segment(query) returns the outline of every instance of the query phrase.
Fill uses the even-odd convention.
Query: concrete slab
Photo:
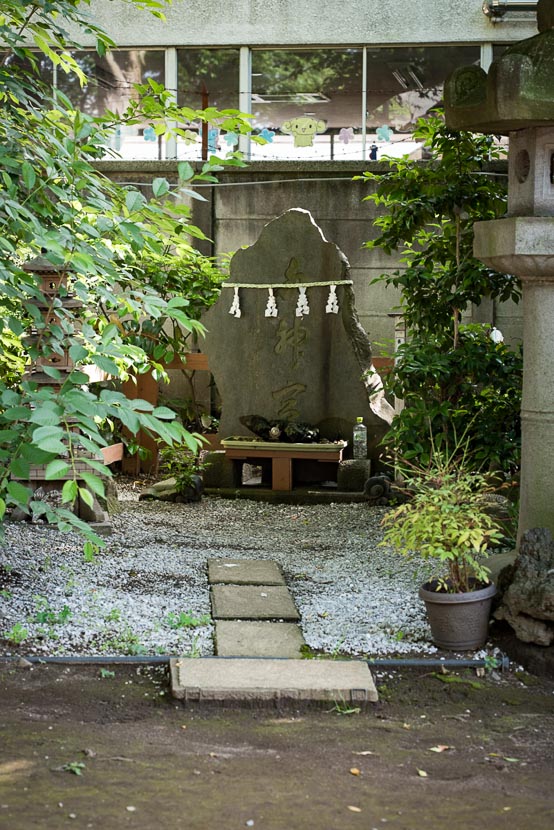
[[[208,559],[208,581],[212,584],[225,583],[223,584],[250,585],[286,585],[283,576],[277,563],[269,560],[225,559]]]
[[[211,589],[212,613],[214,619],[281,620],[298,621],[300,617],[287,588],[282,586],[222,585],[214,585]]]
[[[300,628],[293,623],[269,622],[256,622],[229,620],[216,621],[215,630],[216,651],[218,656],[229,657],[268,657],[291,658],[297,659],[301,657],[301,649],[305,642]]]
[[[214,702],[252,705],[263,704],[332,702],[362,707],[368,703],[378,701],[377,691],[367,663],[363,661],[305,660],[224,659],[226,658],[173,658],[170,664],[172,693],[175,698],[188,702]]]

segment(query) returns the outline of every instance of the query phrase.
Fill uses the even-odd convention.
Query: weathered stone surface
[[[208,581],[212,584],[259,585],[284,586],[285,582],[281,570],[276,562],[268,560],[230,559],[208,559]]]
[[[378,700],[377,690],[367,664],[363,661],[314,661],[249,659],[187,658],[177,658],[170,661],[172,695],[184,701],[204,702],[213,701],[251,704],[260,703],[276,704],[285,702],[306,703],[342,701],[359,706]]]
[[[203,472],[204,488],[216,487],[229,488],[234,488],[240,486],[240,477],[238,467],[233,461],[227,459],[223,450],[217,450],[206,454],[205,460],[206,466]]]
[[[516,130],[548,124],[554,120],[554,0],[539,0],[537,15],[539,34],[508,47],[491,66],[488,74],[482,69],[474,66],[464,67],[454,71],[445,84],[445,109],[447,123],[455,129],[468,129],[482,132],[507,134]]]
[[[293,623],[269,622],[254,622],[248,621],[226,620],[216,622],[215,629],[215,638],[216,652],[219,656],[254,657],[273,657],[297,659],[301,657],[301,649],[304,644],[304,640],[300,628]]]
[[[371,462],[367,459],[350,459],[339,463],[338,467],[337,482],[337,487],[340,491],[355,492],[363,492],[364,486],[370,475]]]
[[[519,554],[514,566],[511,584],[504,593],[502,606],[494,614],[499,619],[505,619],[511,626],[520,640],[547,646],[554,642],[554,542],[550,531],[543,528],[535,528],[524,533],[520,545]]]
[[[278,586],[256,586],[214,585],[211,590],[213,619],[236,619],[265,620],[269,619],[299,620],[300,616],[286,587]]]
[[[209,332],[203,345],[224,403],[219,431],[224,437],[250,434],[239,418],[254,414],[273,420],[301,421],[318,427],[323,438],[350,440],[356,417],[363,416],[368,428],[369,446],[373,453],[394,412],[384,398],[378,375],[372,371],[370,342],[357,317],[351,285],[337,285],[338,313],[325,313],[330,286],[316,286],[306,289],[310,312],[297,317],[298,283],[349,280],[348,262],[337,246],[327,241],[307,210],[294,209],[287,212],[265,226],[257,242],[249,248],[238,250],[231,260],[229,283],[260,284],[261,288],[243,288],[239,290],[241,315],[238,319],[229,313],[235,295],[232,287],[223,288],[220,298],[203,319]],[[290,284],[274,290],[278,311],[278,317],[265,317],[269,294],[265,286]]]
[[[138,500],[156,500],[185,503],[191,502],[200,501],[202,496],[203,486],[202,478],[198,475],[192,476],[192,484],[183,490],[178,488],[176,479],[172,477],[156,483],[141,493]]]

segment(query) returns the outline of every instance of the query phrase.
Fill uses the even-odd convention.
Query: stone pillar
[[[554,470],[554,273],[549,279],[523,278],[524,346],[524,376],[522,406],[522,454],[523,462],[521,474],[519,536],[529,528],[546,527],[554,534],[554,496],[553,492]]]
[[[503,219],[475,224],[475,256],[497,270],[517,275],[522,279],[524,324],[524,371],[522,413],[522,468],[518,538],[529,528],[545,527],[554,533],[554,497],[551,490],[554,477],[554,0],[539,0],[537,9],[538,35],[509,47],[491,66],[488,74],[474,66],[456,70],[445,85],[446,124],[456,129],[466,129],[491,134],[508,134],[510,138],[508,216]]]

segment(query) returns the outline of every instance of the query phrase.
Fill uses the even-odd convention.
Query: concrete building
[[[211,129],[203,140],[197,123],[184,124],[188,136],[157,140],[146,123],[113,135],[113,149],[121,159],[103,163],[110,175],[122,181],[147,183],[160,172],[176,181],[176,160],[197,160],[208,152],[228,153],[240,147],[251,163],[246,169],[221,174],[220,185],[202,190],[209,203],[194,203],[194,219],[213,241],[210,252],[231,252],[256,240],[262,226],[290,206],[309,209],[330,239],[338,244],[350,259],[360,317],[375,344],[393,340],[393,322],[388,316],[398,301],[393,291],[370,285],[372,278],[395,266],[390,257],[362,250],[362,243],[372,236],[373,207],[361,203],[368,186],[350,180],[385,155],[410,153],[416,159],[421,150],[410,135],[414,121],[441,100],[444,78],[457,66],[478,63],[487,68],[503,46],[536,33],[535,2],[504,0],[378,0],[345,0],[338,5],[327,0],[240,0],[228,5],[207,0],[173,0],[162,21],[120,1],[92,0],[90,14],[118,43],[118,50],[101,59],[90,50],[94,41],[82,35],[83,52],[77,55],[94,81],[84,90],[68,89],[67,79],[53,75],[53,80],[91,112],[123,109],[133,93],[133,83],[152,78],[166,84],[180,104],[236,108],[252,114],[254,131],[268,140],[263,146]],[[512,340],[520,336],[519,310],[506,306],[485,311]]]

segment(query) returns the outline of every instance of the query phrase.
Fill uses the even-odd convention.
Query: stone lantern
[[[537,11],[539,35],[508,47],[501,57],[491,65],[488,74],[474,66],[459,69],[448,79],[445,89],[446,122],[449,127],[483,133],[509,135],[509,186],[508,213],[503,219],[475,223],[474,253],[476,257],[496,270],[517,275],[522,280],[523,308],[524,369],[522,411],[522,457],[519,537],[530,528],[547,528],[554,534],[554,134],[554,0],[539,0]]]
[[[67,270],[61,269],[53,264],[43,256],[38,256],[23,265],[23,270],[38,277],[38,287],[44,297],[44,301],[35,300],[34,303],[41,313],[46,328],[52,325],[60,324],[63,319],[63,309],[74,309],[82,306],[82,302],[69,295],[67,288]],[[62,353],[51,351],[47,354],[38,355],[24,378],[33,381],[40,385],[47,385],[57,389],[61,387],[63,380],[56,381],[43,370],[47,367],[57,368],[62,374],[70,373],[74,367],[73,362],[69,356],[69,343]],[[26,343],[32,346],[40,341],[40,333],[33,329],[26,338]]]

